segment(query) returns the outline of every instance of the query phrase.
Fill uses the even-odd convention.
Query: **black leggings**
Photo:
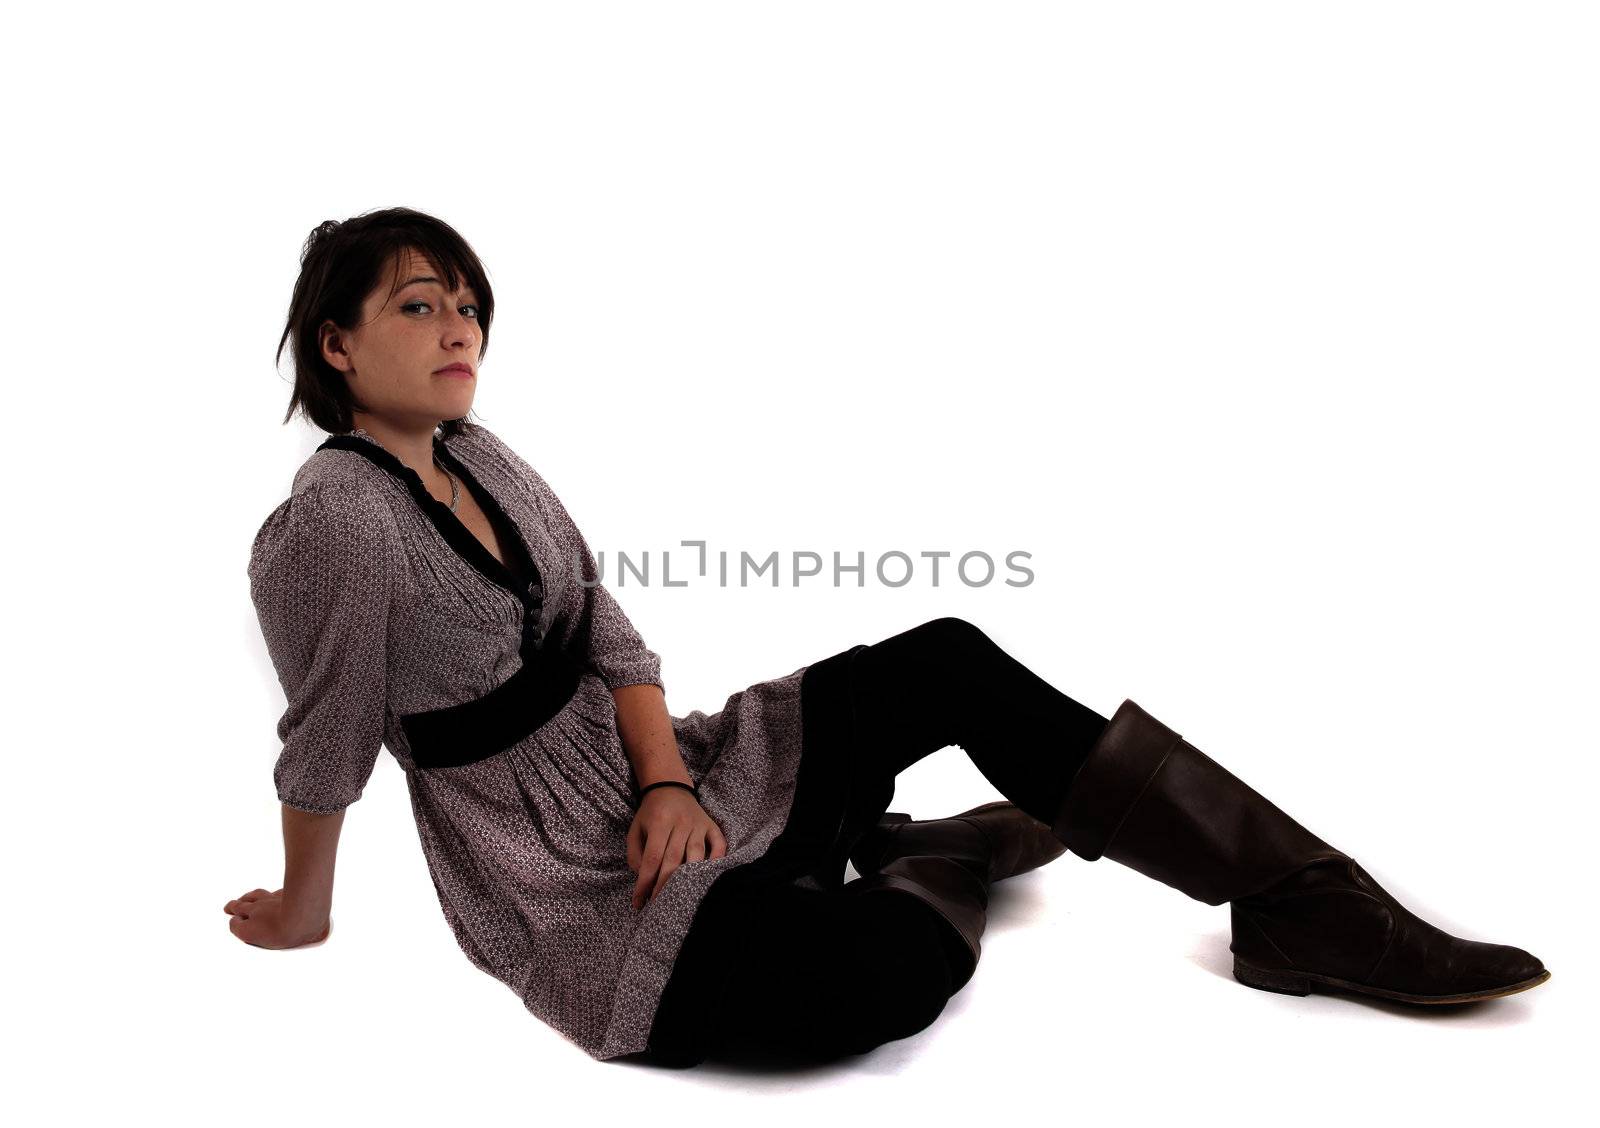
[[[721,997],[709,1001],[707,1058],[729,1060],[777,1058],[831,1061],[918,1033],[936,1020],[952,993],[958,961],[969,958],[959,937],[936,911],[910,896],[858,895],[859,880],[835,890],[775,884],[742,893],[737,918],[740,936]],[[1052,823],[1070,781],[1109,720],[1052,687],[965,620],[945,616],[857,650],[849,671],[858,757],[868,757],[863,778],[881,786],[887,803],[896,775],[935,750],[958,744],[997,790],[1033,817]]]

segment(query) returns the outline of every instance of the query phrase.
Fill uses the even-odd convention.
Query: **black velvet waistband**
[[[401,716],[400,723],[409,743],[414,764],[421,769],[455,767],[486,759],[522,740],[561,711],[575,694],[584,670],[569,654],[555,647],[524,647],[522,667],[502,684],[481,698],[448,707]]]

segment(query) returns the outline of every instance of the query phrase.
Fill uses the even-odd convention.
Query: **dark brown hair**
[[[301,250],[301,268],[274,363],[280,359],[286,342],[291,345],[295,372],[293,393],[283,422],[291,420],[297,408],[316,426],[330,433],[343,433],[353,429],[353,409],[368,410],[353,395],[343,373],[328,363],[321,353],[318,328],[329,319],[342,329],[353,329],[360,322],[364,300],[378,287],[386,264],[393,260],[397,267],[406,249],[414,249],[429,258],[453,292],[462,280],[475,291],[481,335],[479,358],[487,347],[494,302],[486,272],[476,253],[448,223],[404,206],[366,212],[347,221],[325,220],[312,231]],[[462,420],[443,420],[442,431],[447,436],[458,431]]]

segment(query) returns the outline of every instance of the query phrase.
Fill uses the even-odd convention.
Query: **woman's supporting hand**
[[[331,929],[331,918],[326,915],[308,918],[294,912],[292,907],[285,902],[282,889],[271,891],[258,888],[226,903],[224,909],[230,916],[229,927],[233,934],[246,943],[270,949],[284,949],[302,946],[326,939]]]
[[[224,909],[230,916],[230,930],[244,942],[257,946],[276,949],[304,946],[325,939],[331,927],[331,904],[337,848],[345,813],[343,809],[328,813],[312,812],[281,804],[281,819],[285,850],[284,888],[273,891],[258,888],[226,903]]]
[[[725,856],[728,846],[719,827],[703,809],[691,791],[676,787],[660,787],[645,793],[627,836],[628,867],[639,874],[634,890],[632,907],[636,910],[648,900],[653,900],[656,893],[681,863]]]

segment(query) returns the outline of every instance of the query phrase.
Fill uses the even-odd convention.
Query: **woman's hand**
[[[727,845],[720,829],[700,805],[692,792],[680,787],[659,787],[645,793],[627,836],[627,855],[629,868],[640,874],[634,890],[632,907],[637,911],[646,900],[651,900],[681,862],[721,857],[727,853]]]
[[[226,903],[224,909],[230,916],[229,927],[233,934],[246,943],[271,949],[282,949],[302,946],[326,939],[331,929],[331,918],[324,914],[318,919],[302,919],[283,899],[283,890],[269,891],[258,888]]]

